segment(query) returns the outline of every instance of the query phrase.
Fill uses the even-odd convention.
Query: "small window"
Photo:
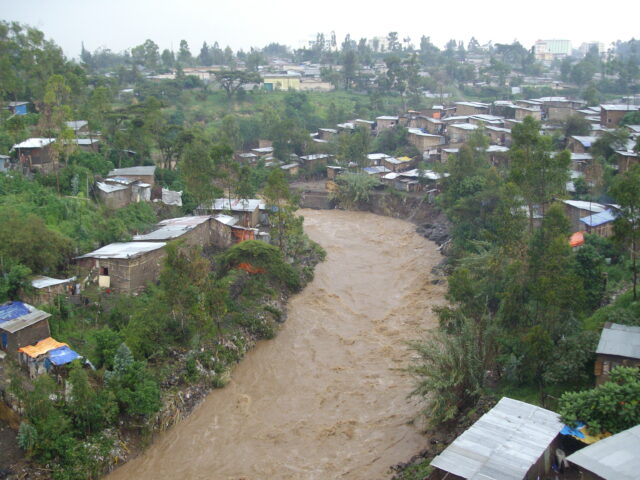
[[[100,275],[107,276],[109,275],[109,272],[107,267],[101,267],[100,270]]]

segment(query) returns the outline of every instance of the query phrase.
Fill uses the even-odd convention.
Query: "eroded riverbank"
[[[414,399],[406,399],[412,387],[412,379],[402,371],[410,355],[404,343],[436,324],[430,307],[444,301],[445,286],[431,284],[431,268],[442,260],[434,245],[415,233],[415,225],[400,220],[359,212],[304,210],[305,228],[311,238],[327,250],[327,260],[316,268],[315,278],[304,291],[291,299],[287,321],[275,339],[261,343],[238,365],[228,386],[214,392],[184,421],[159,436],[147,451],[109,476],[109,480],[174,478],[195,479],[376,479],[389,477],[388,467],[409,457],[424,447],[425,439],[410,422],[420,408]]]

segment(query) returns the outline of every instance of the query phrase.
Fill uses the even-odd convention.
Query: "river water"
[[[396,219],[359,212],[303,210],[307,234],[327,250],[327,260],[317,266],[314,281],[290,300],[287,320],[275,339],[259,343],[234,370],[232,380],[225,388],[212,392],[187,419],[157,437],[152,446],[140,456],[113,472],[107,479],[210,479],[219,480],[298,479],[390,479],[389,467],[412,456],[425,447],[426,440],[411,422],[421,407],[415,399],[407,397],[412,388],[412,379],[403,370],[411,355],[404,342],[418,337],[436,323],[431,307],[443,303],[444,287],[431,284],[431,268],[441,260],[434,244],[417,235],[412,224]]]

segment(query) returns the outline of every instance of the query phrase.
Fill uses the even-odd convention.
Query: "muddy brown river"
[[[225,388],[212,392],[187,419],[157,437],[152,446],[139,457],[113,472],[107,479],[208,479],[219,480],[305,479],[390,479],[389,467],[412,456],[425,447],[426,439],[412,422],[420,408],[415,399],[407,397],[412,388],[412,379],[403,370],[411,355],[404,341],[414,339],[436,324],[430,307],[443,302],[444,287],[432,285],[430,269],[442,259],[434,244],[417,235],[413,225],[400,220],[359,212],[303,210],[305,231],[326,249],[328,259],[317,267],[314,281],[289,302],[288,319],[275,339],[259,343],[234,370],[232,380]]]

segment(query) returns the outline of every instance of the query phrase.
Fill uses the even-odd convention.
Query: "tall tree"
[[[632,264],[633,284],[633,299],[637,300],[637,286],[638,276],[637,259],[640,248],[640,165],[635,165],[623,175],[616,178],[611,188],[610,192],[613,197],[620,206],[617,219],[615,220],[614,229],[615,238],[621,243],[627,245]]]
[[[511,163],[511,178],[520,187],[529,211],[530,225],[530,232],[533,228],[534,206],[539,205],[544,215],[547,204],[557,195],[564,191],[568,177],[568,169],[570,162],[570,154],[566,150],[552,156],[553,145],[551,137],[540,134],[541,123],[527,115],[522,123],[514,126],[512,130],[513,143],[510,151]]]

